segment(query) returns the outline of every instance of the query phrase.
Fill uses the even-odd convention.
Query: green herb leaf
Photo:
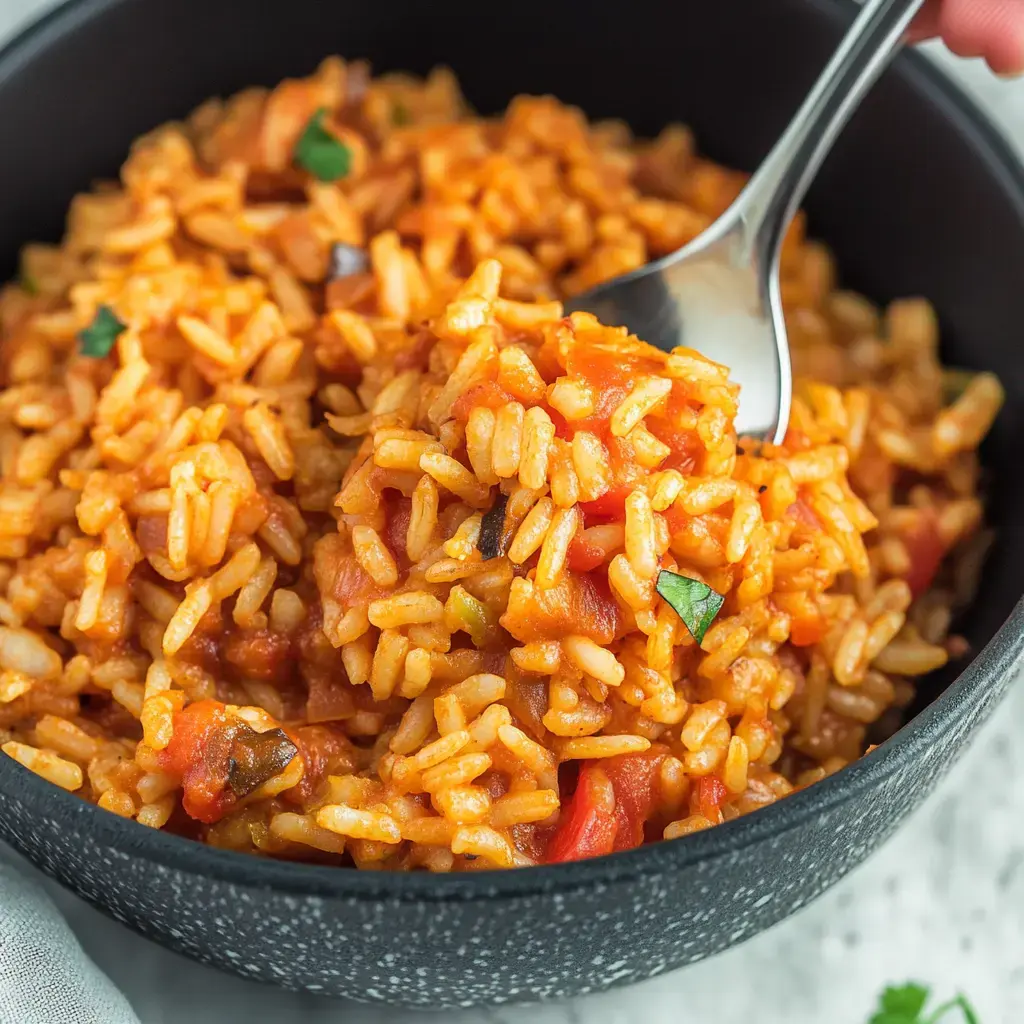
[[[396,101],[393,105],[392,110],[392,124],[395,126],[403,126],[411,123],[411,115],[407,107],[400,102]]]
[[[109,355],[117,338],[128,328],[117,317],[109,307],[104,305],[99,307],[91,325],[79,334],[79,352],[84,356],[95,358],[103,358]]]
[[[889,1013],[901,1014],[913,1020],[919,1016],[928,999],[929,989],[913,982],[900,986],[891,986],[886,988],[880,999],[880,1009]]]
[[[327,114],[327,108],[320,108],[309,121],[297,143],[294,152],[294,162],[321,181],[332,182],[347,176],[351,170],[352,154],[348,147],[324,127],[324,120]]]
[[[672,607],[678,614],[697,643],[701,643],[707,631],[724,603],[724,597],[700,581],[663,569],[658,576],[656,590]]]
[[[924,1011],[929,995],[929,989],[919,984],[910,982],[904,985],[887,987],[880,998],[878,1011],[870,1018],[869,1024],[940,1024],[951,1010],[959,1009],[962,1013],[965,1024],[980,1024],[977,1014],[964,996],[959,994],[955,998],[943,1003],[926,1015]]]

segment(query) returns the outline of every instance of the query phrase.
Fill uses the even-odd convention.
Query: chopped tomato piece
[[[386,506],[387,526],[386,524],[385,542],[401,570],[407,569],[410,563],[407,554],[406,548],[408,528],[411,517],[411,499],[402,496],[393,501],[389,501]]]
[[[353,715],[356,709],[351,685],[343,672],[316,670],[307,667],[303,670],[307,680],[306,718],[308,722],[316,724],[347,719]]]
[[[804,432],[790,425],[786,433],[783,445],[790,453],[794,453],[808,450],[814,446],[810,437]]]
[[[623,354],[609,349],[578,345],[569,350],[566,369],[569,376],[580,379],[589,385],[594,397],[594,411],[586,421],[591,426],[577,429],[594,429],[597,425],[607,421],[630,390],[637,375],[635,361]]]
[[[223,704],[211,699],[190,704],[175,715],[171,742],[159,757],[164,771],[181,779],[183,790],[183,805],[186,812],[195,819],[210,824],[220,819],[236,799],[228,787],[230,747],[230,723]]]
[[[348,774],[356,769],[356,758],[354,749],[347,737],[323,725],[309,725],[288,731],[289,737],[298,749],[305,763],[305,771],[299,783],[281,795],[291,803],[303,806],[315,795],[329,774]]]
[[[700,814],[713,822],[718,819],[722,802],[726,799],[728,791],[722,781],[714,776],[706,776],[699,779],[690,791],[691,813]]]
[[[599,345],[575,345],[570,348],[566,361],[566,375],[588,384],[594,399],[594,410],[588,417],[568,423],[556,421],[556,429],[560,437],[571,437],[576,431],[587,431],[601,435],[606,434],[610,417],[632,388],[638,377],[658,372],[660,363],[637,352],[606,348]]]
[[[799,498],[786,509],[786,514],[795,519],[801,524],[813,530],[820,530],[823,528],[821,522],[814,511],[802,498]]]
[[[367,603],[380,597],[382,593],[367,572],[361,567],[352,553],[341,557],[338,564],[333,589],[333,594],[345,610],[360,604]]]
[[[580,504],[587,526],[595,523],[624,519],[626,498],[638,485],[645,472],[637,464],[633,445],[624,438],[608,437],[605,442],[608,453],[612,479],[612,486],[607,492],[594,500]]]
[[[298,270],[300,277],[309,282],[323,280],[327,257],[326,248],[314,228],[311,217],[307,213],[291,214],[279,222],[271,233],[278,243],[287,261]]]
[[[692,520],[691,516],[677,504],[673,504],[661,514],[665,519],[669,529],[670,535],[673,536],[685,530]]]
[[[903,533],[902,539],[910,559],[910,568],[905,578],[915,599],[926,592],[930,587],[945,555],[945,545],[939,531],[938,518],[933,509],[922,509],[915,525]]]
[[[615,851],[635,848],[643,843],[645,822],[650,818],[654,806],[657,775],[667,752],[664,748],[657,746],[643,753],[621,755],[603,760],[602,765],[611,782],[615,793],[618,824],[614,847]]]
[[[569,568],[576,572],[588,572],[597,568],[605,561],[605,550],[578,534],[570,544],[567,555],[567,563]]]
[[[813,646],[822,640],[827,630],[827,621],[815,602],[810,599],[805,592],[782,593],[774,594],[774,603],[791,617],[790,642],[797,647]]]
[[[825,618],[819,611],[812,616],[794,618],[791,625],[790,640],[793,645],[799,647],[814,646],[822,640],[827,630],[827,624]]]
[[[627,487],[631,489],[639,485],[645,478],[647,474],[637,463],[635,447],[627,438],[621,438],[610,436],[606,442],[609,454],[609,462],[615,487]]]
[[[551,840],[545,859],[551,863],[578,860],[637,847],[644,842],[644,827],[653,810],[657,775],[667,751],[662,747],[655,747],[643,753],[629,754],[587,762],[581,771],[576,791]]]
[[[675,426],[667,419],[652,416],[647,418],[646,425],[649,432],[672,450],[658,468],[662,470],[677,469],[685,475],[691,474],[696,467],[698,459],[704,448],[699,436],[695,431],[682,429]]]
[[[566,571],[553,588],[544,590],[534,587],[526,597],[513,586],[506,610],[499,623],[521,643],[543,640],[559,640],[571,632],[583,635],[601,644],[608,644],[618,635],[623,623],[621,610],[612,596],[606,580],[594,574]]]
[[[584,515],[586,524],[591,526],[594,522],[609,520],[623,519],[625,514],[625,501],[634,488],[630,485],[622,485],[613,488],[597,499],[586,502],[581,502],[579,506]]]
[[[452,408],[452,417],[462,422],[467,422],[472,409],[479,406],[498,409],[514,399],[495,381],[485,380],[471,386],[457,399]]]
[[[180,779],[183,790],[182,805],[191,817],[209,825],[221,819],[237,800],[253,792],[268,779],[282,772],[298,752],[296,745],[279,728],[258,733],[244,722],[229,715],[224,704],[212,699],[191,704],[174,715],[172,740],[159,757],[163,771]]]
[[[563,440],[571,441],[574,433],[574,428],[570,426],[567,420],[555,409],[549,408],[547,411],[555,427],[555,433],[557,437]]]
[[[224,660],[239,670],[245,678],[264,680],[287,680],[292,668],[291,657],[291,639],[287,634],[274,632],[268,629],[259,629],[240,632],[227,632],[223,645]]]
[[[529,675],[518,671],[513,662],[505,674],[507,678],[504,703],[523,727],[536,738],[540,739],[546,736],[546,730],[543,724],[543,718],[548,709],[548,679]]]
[[[611,782],[600,766],[600,762],[591,762],[581,771],[576,791],[548,847],[545,858],[548,863],[563,863],[613,853],[619,822],[616,813],[615,795]]]

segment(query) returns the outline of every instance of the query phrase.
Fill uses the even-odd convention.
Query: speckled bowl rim
[[[1024,658],[1024,597],[991,639],[938,698],[878,748],[838,773],[767,808],[691,836],[591,860],[508,871],[485,871],[448,875],[370,872],[294,863],[221,850],[124,820],[48,783],[7,757],[0,757],[0,814],[5,795],[26,804],[43,816],[57,817],[116,851],[187,874],[298,897],[397,902],[468,902],[583,890],[625,883],[645,875],[679,872],[698,863],[730,858],[787,832],[882,782],[902,765],[938,745],[955,727],[962,708],[985,697],[975,691],[1012,672]],[[967,139],[1024,222],[1024,168],[998,130],[973,102],[923,56],[909,51],[899,58],[899,73]],[[127,0],[68,0],[29,24],[0,50],[0,86],[57,41]],[[850,19],[856,6],[849,0],[806,0],[834,20]]]

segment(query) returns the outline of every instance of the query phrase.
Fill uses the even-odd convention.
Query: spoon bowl
[[[924,0],[868,0],[789,126],[735,202],[713,225],[679,251],[579,296],[570,308],[592,312],[607,325],[623,326],[643,340],[666,350],[683,344],[730,368],[731,376],[741,387],[736,432],[781,444],[788,426],[792,391],[792,374],[779,283],[779,254],[785,230],[836,138],[862,99],[896,53],[906,30]]]
[[[789,418],[792,382],[787,336],[778,291],[778,276],[775,270],[765,280],[744,254],[741,229],[726,216],[684,249],[586,294],[573,307],[594,313],[604,323],[626,327],[631,333],[666,350],[678,345],[694,348],[729,368],[731,379],[741,387],[741,401],[735,422],[738,435],[765,437],[781,443]]]

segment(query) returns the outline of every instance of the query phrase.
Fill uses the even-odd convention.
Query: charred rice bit
[[[686,348],[664,353],[583,313],[564,317],[561,300],[679,247],[723,211],[744,178],[693,156],[678,125],[651,142],[596,127],[552,98],[519,97],[497,121],[470,115],[450,75],[367,77],[365,66],[330,58],[310,78],[245,92],[138,140],[116,183],[74,200],[61,246],[27,246],[21,281],[0,291],[0,750],[25,768],[113,813],[234,850],[376,869],[475,870],[578,858],[639,844],[647,834],[678,838],[764,806],[854,760],[896,725],[919,676],[964,653],[965,641],[948,633],[987,549],[976,452],[1004,400],[996,377],[941,368],[935,314],[923,299],[907,299],[885,310],[836,287],[832,256],[793,222],[782,251],[782,290],[798,378],[790,430],[779,447],[736,437],[737,391],[727,369]],[[709,585],[725,602],[700,642],[656,585],[663,569]],[[315,181],[293,158],[303,128],[319,112],[351,159],[338,182]],[[348,267],[335,257],[356,247],[366,256]]]

